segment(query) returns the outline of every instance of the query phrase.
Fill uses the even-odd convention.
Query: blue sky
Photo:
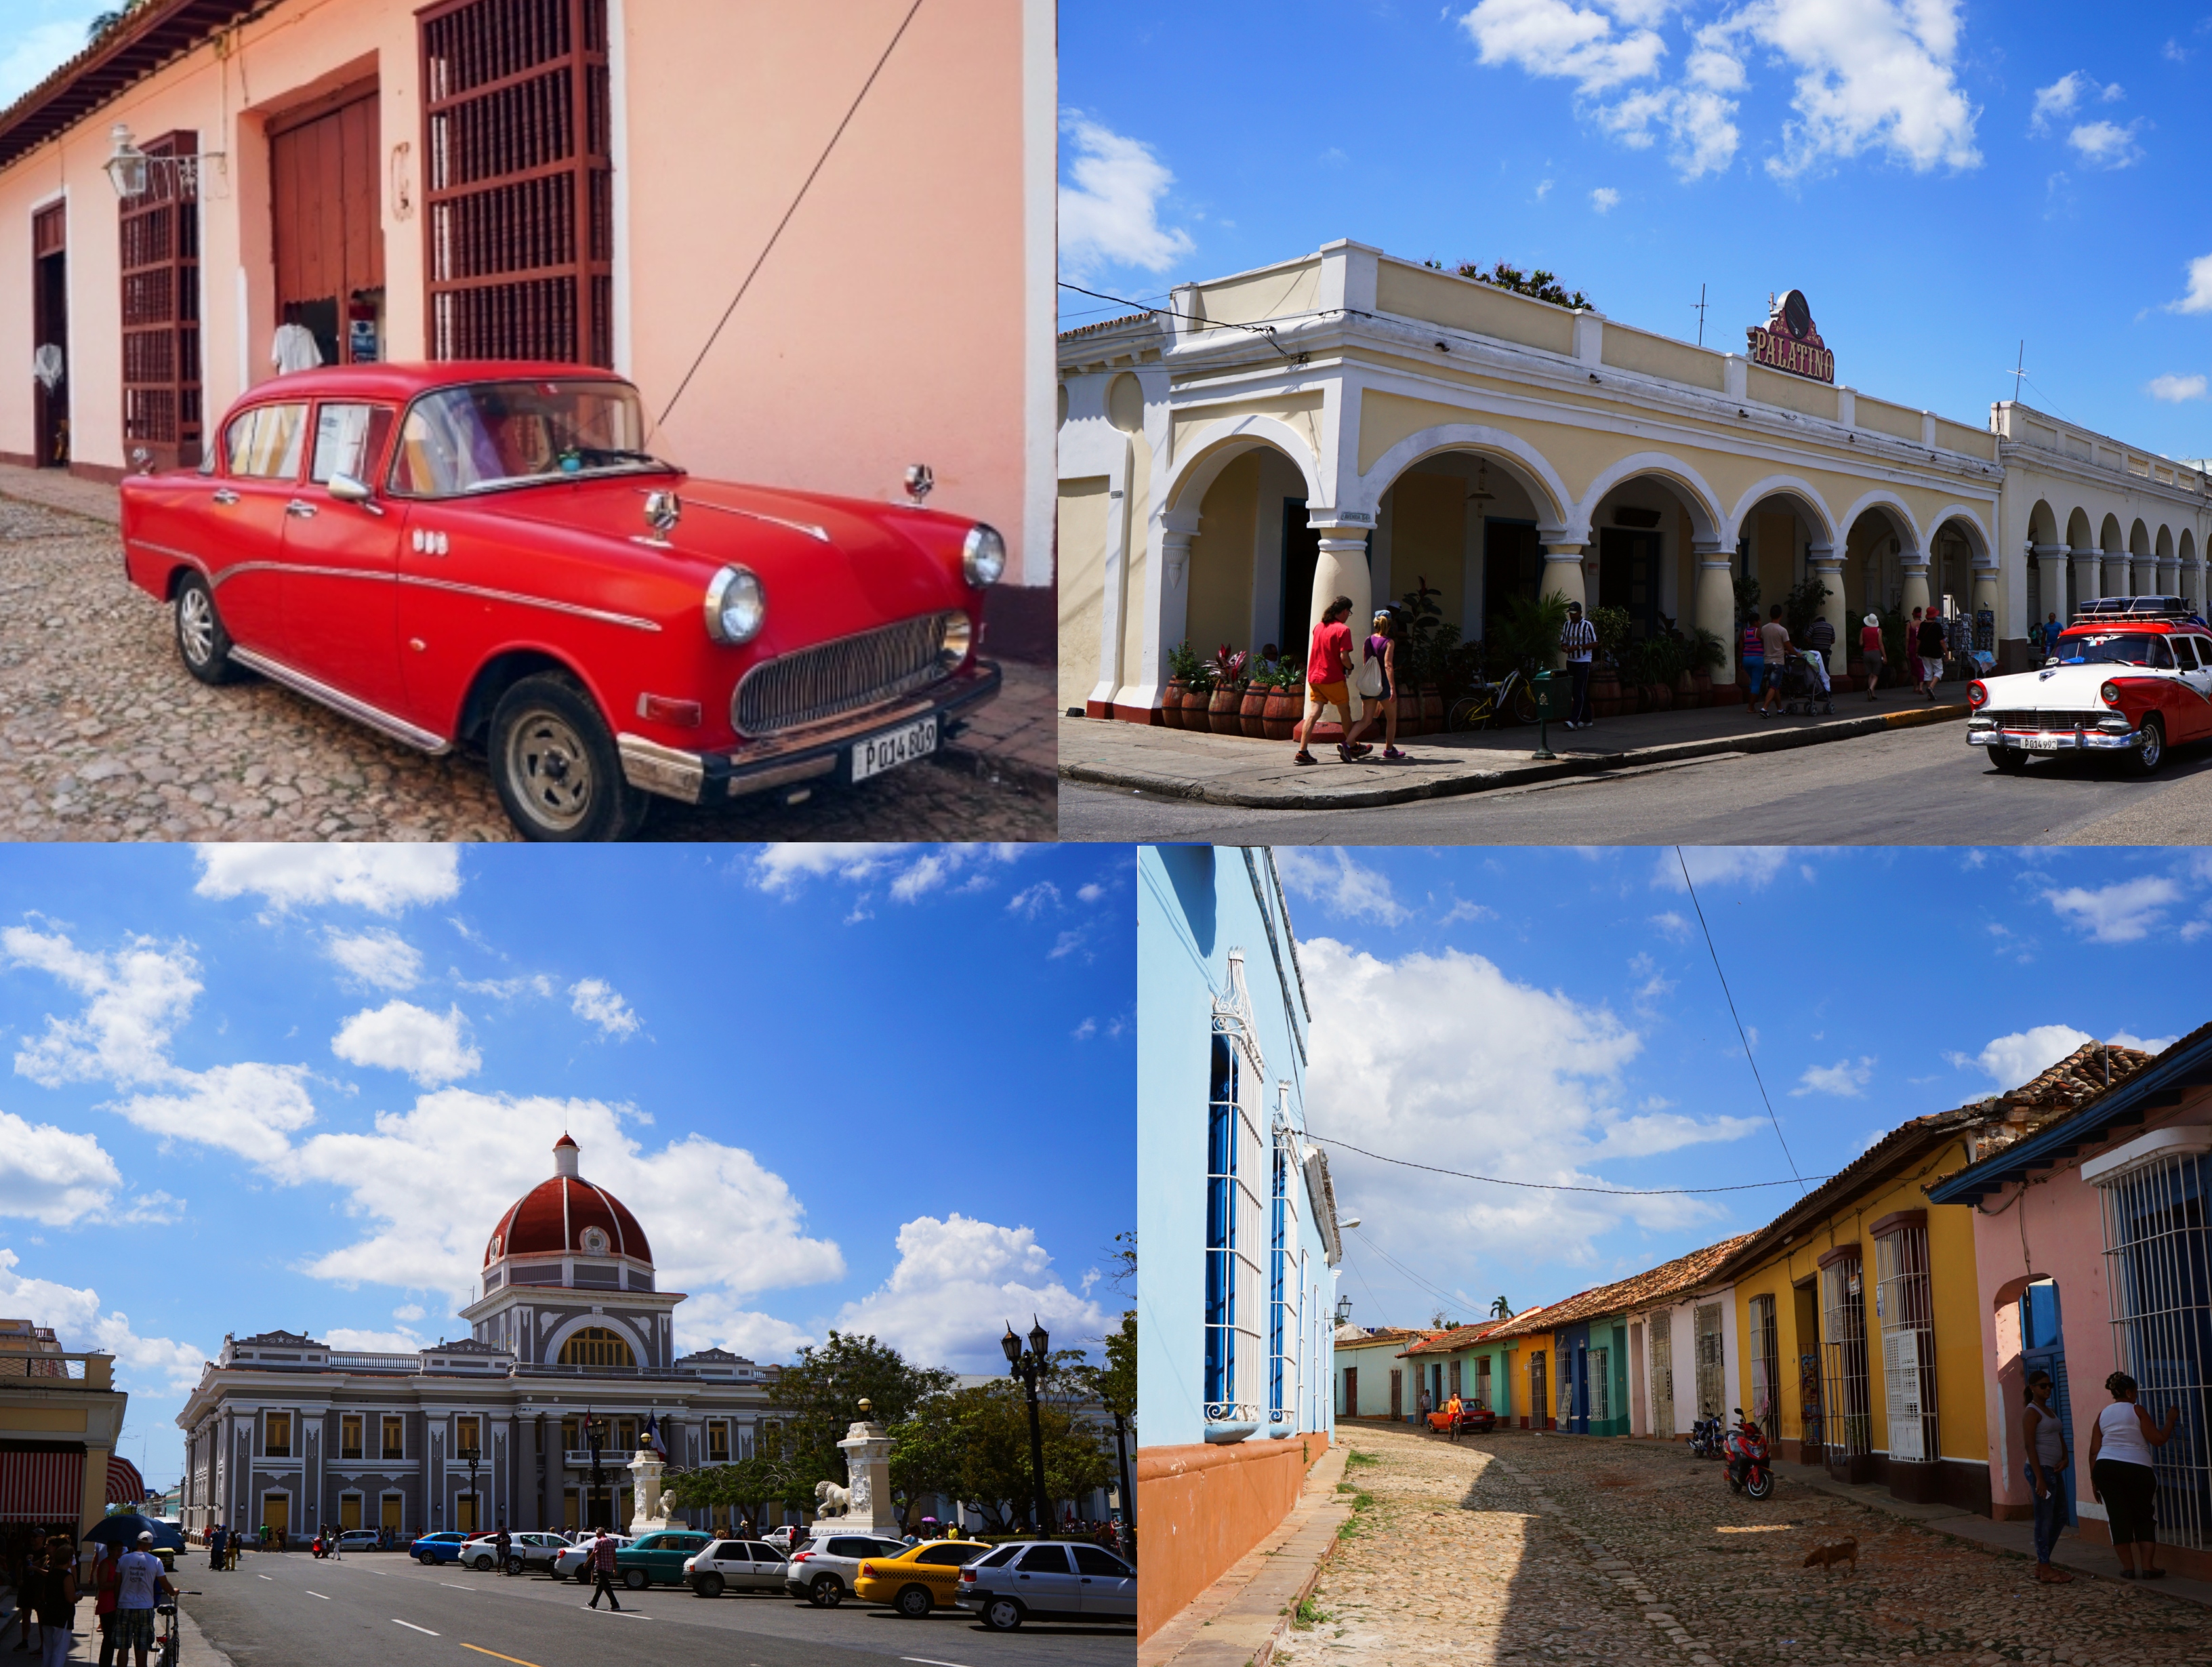
[[[872,1331],[925,1360],[971,1372],[1004,1369],[995,1338],[1036,1311],[1066,1346],[1097,1340],[1119,1299],[1098,1281],[1106,1247],[1133,1222],[1133,911],[1127,848],[814,845],[679,851],[427,847],[13,848],[0,865],[0,1312],[55,1325],[70,1348],[107,1348],[131,1396],[125,1450],[162,1486],[182,1462],[173,1414],[224,1335],[283,1327],[356,1348],[410,1348],[467,1332],[458,1318],[500,1212],[551,1171],[550,1145],[565,1127],[580,1143],[582,1173],[623,1198],[647,1232],[665,1288],[684,1290],[677,1341],[776,1361],[832,1325]]]
[[[1674,849],[1278,849],[1315,1014],[1306,1109],[1310,1129],[1388,1157],[1513,1180],[1622,1188],[1719,1187],[1832,1173],[1898,1123],[2015,1086],[2089,1039],[2162,1045],[2212,1018],[2211,984],[2187,969],[2212,948],[2212,858],[2196,851],[1688,849],[1688,869],[1773,1109],[1771,1122],[1736,1032]],[[1615,1199],[1498,1188],[1380,1163],[1335,1148],[1330,1154],[1341,1214],[1359,1216],[1339,1287],[1358,1323],[1422,1324],[1437,1314],[1474,1319],[1500,1293],[1517,1308],[1565,1296],[1761,1225],[1799,1194],[1792,1185],[1701,1198]]]
[[[1259,266],[1347,236],[1408,258],[1547,267],[1620,321],[1694,340],[1700,283],[1707,289],[1706,344],[1741,349],[1771,292],[1803,289],[1844,384],[1981,427],[1991,400],[2011,397],[2018,344],[2026,338],[2028,402],[2174,457],[2212,453],[2212,226],[2190,208],[2209,137],[2203,80],[2212,64],[2212,18],[2205,7],[1959,3],[1954,0],[1461,0],[1446,7],[1379,0],[1224,0],[1161,14],[1072,0],[1060,7],[1062,277],[1121,295],[1157,300],[1175,283]],[[1121,310],[1062,293],[1064,325]]]

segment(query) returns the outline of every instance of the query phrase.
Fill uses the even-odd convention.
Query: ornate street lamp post
[[[605,1420],[587,1410],[583,1424],[583,1431],[591,1457],[589,1498],[592,1506],[584,1513],[587,1518],[596,1510],[598,1497],[605,1484],[601,1459],[601,1450],[605,1433]],[[588,1523],[585,1526],[611,1526]]]
[[[481,1449],[474,1445],[461,1450],[460,1456],[468,1464],[470,1482],[471,1522],[469,1531],[472,1534],[482,1532],[480,1496],[477,1490],[477,1478]]]
[[[1053,1523],[1046,1489],[1037,1386],[1048,1366],[1049,1334],[1034,1317],[1027,1350],[1009,1324],[1002,1341],[1002,1349],[1008,1360],[1010,1372],[1025,1385],[1032,1452],[1034,1500],[1036,1530],[1041,1536],[1050,1533]]]

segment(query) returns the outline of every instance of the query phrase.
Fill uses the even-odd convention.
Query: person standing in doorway
[[[1862,656],[1867,676],[1867,698],[1872,702],[1884,664],[1885,651],[1879,616],[1870,611],[1864,617],[1860,633]]]
[[[1943,621],[1932,607],[1922,619],[1918,630],[1918,649],[1927,697],[1932,701],[1938,699],[1937,690],[1942,677],[1946,643]]]
[[[596,1610],[601,1596],[606,1596],[612,1611],[620,1612],[621,1606],[613,1589],[612,1582],[616,1569],[616,1542],[611,1535],[601,1529],[592,1542],[590,1559],[593,1574],[595,1589],[592,1598],[586,1607]]]
[[[2169,1408],[2164,1425],[2157,1425],[2136,1402],[2137,1382],[2125,1372],[2114,1372],[2104,1384],[2113,1401],[2100,1411],[2092,1437],[2090,1460],[2093,1499],[2105,1506],[2112,1539],[2126,1579],[2165,1579],[2165,1571],[2155,1567],[2155,1481],[2152,1449],[2164,1445],[2174,1433],[2179,1409]]]
[[[1310,735],[1327,707],[1334,705],[1341,719],[1344,739],[1339,745],[1339,757],[1346,764],[1372,749],[1354,740],[1354,727],[1347,679],[1352,656],[1352,637],[1346,620],[1352,607],[1352,598],[1340,595],[1333,599],[1312,630],[1308,665],[1308,693],[1305,714],[1294,733],[1297,746],[1293,763],[1308,766],[1318,762],[1307,748]]]
[[[1584,618],[1581,602],[1571,599],[1559,641],[1571,678],[1571,698],[1565,727],[1571,731],[1592,727],[1588,691],[1593,669],[1593,655],[1597,639],[1595,625]]]
[[[2051,1554],[2061,1529],[2070,1521],[2070,1511],[2060,1475],[2070,1460],[2057,1412],[2051,1405],[2054,1381],[2046,1371],[2031,1373],[2026,1386],[2027,1405],[2023,1418],[2023,1440],[2027,1453],[2026,1472],[2033,1494],[2033,1540],[2037,1580],[2043,1583],[2068,1583],[2075,1577],[2051,1563]]]
[[[1771,716],[1779,705],[1782,689],[1782,680],[1790,650],[1790,635],[1782,618],[1783,610],[1780,604],[1771,605],[1768,621],[1760,630],[1765,670],[1764,674],[1765,698],[1758,715]]]

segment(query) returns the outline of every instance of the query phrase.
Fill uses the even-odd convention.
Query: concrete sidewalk
[[[1059,775],[1063,780],[1225,806],[1285,810],[1352,809],[1453,796],[1567,777],[1656,768],[1723,755],[1768,752],[1966,717],[1966,703],[1931,703],[1902,688],[1836,697],[1833,716],[1758,718],[1741,704],[1604,720],[1583,732],[1548,726],[1554,760],[1535,760],[1536,730],[1522,728],[1419,736],[1401,742],[1410,761],[1385,764],[1376,754],[1347,766],[1325,746],[1316,766],[1294,765],[1291,744],[1064,716],[1059,722]]]
[[[1352,1508],[1338,1490],[1350,1449],[1340,1441],[1309,1470],[1298,1503],[1268,1536],[1138,1647],[1138,1667],[1267,1667],[1279,1638],[1292,1623],[1298,1605],[1310,1592]]]

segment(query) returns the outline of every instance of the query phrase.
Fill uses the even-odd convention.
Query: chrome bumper
[[[744,745],[726,754],[687,751],[625,733],[616,738],[624,776],[632,787],[690,804],[714,804],[763,791],[799,785],[842,773],[849,780],[848,759],[854,744],[936,714],[939,720],[939,745],[943,746],[951,727],[997,696],[1002,678],[996,663],[977,662],[970,670],[914,693],[825,723]]]
[[[2110,732],[2085,727],[2070,731],[2007,730],[1991,727],[1979,729],[1970,728],[1966,738],[1970,745],[2007,748],[2034,752],[2083,750],[2115,751],[2138,750],[2142,744],[2141,731]]]

